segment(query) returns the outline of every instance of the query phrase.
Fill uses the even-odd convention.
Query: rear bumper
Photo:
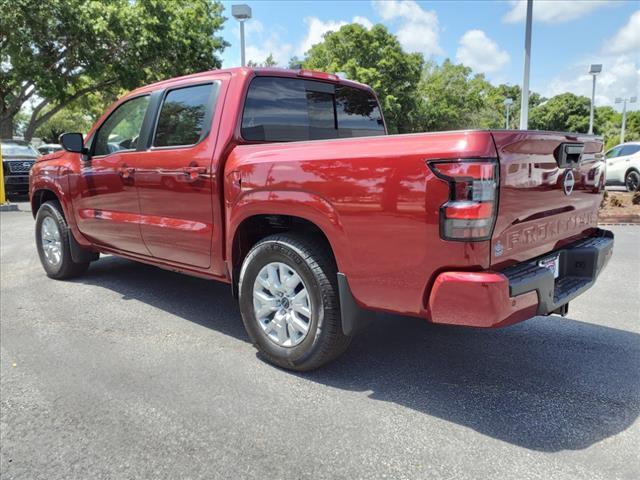
[[[568,245],[541,258],[559,254],[559,277],[554,279],[553,272],[538,265],[538,259],[520,263],[499,272],[444,272],[437,277],[430,295],[429,306],[431,320],[435,323],[482,327],[486,328],[503,326],[519,322],[537,315],[546,315],[556,312],[565,312],[567,303],[590,288],[611,257],[614,241],[612,232],[599,229],[595,235]]]

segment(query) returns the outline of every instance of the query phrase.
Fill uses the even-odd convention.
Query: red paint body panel
[[[597,226],[597,214],[602,195],[602,190],[584,183],[588,171],[601,160],[597,159],[602,150],[602,141],[592,136],[563,134],[548,132],[496,131],[492,133],[497,145],[500,164],[500,197],[498,215],[492,241],[493,246],[500,242],[503,252],[501,256],[492,256],[492,268],[499,268],[532,258],[559,248],[572,241],[590,234]],[[585,144],[581,166],[573,169],[575,184],[572,194],[568,196],[563,192],[563,181],[567,168],[559,168],[552,153],[561,142],[577,142]]]
[[[486,132],[452,132],[448,133],[401,135],[235,147],[227,162],[227,179],[230,172],[237,172],[241,181],[241,191],[233,196],[231,186],[226,187],[228,231],[233,233],[242,220],[266,208],[271,213],[295,215],[312,220],[321,212],[327,218],[318,224],[331,243],[341,272],[346,275],[355,298],[365,307],[414,315],[426,315],[425,292],[434,275],[442,268],[479,270],[488,267],[490,242],[446,242],[439,237],[439,208],[448,199],[449,185],[434,175],[425,163],[429,160],[467,158],[495,158],[496,152],[490,135]],[[257,211],[253,201],[260,197],[264,203]]]
[[[488,328],[510,325],[530,318],[536,315],[538,304],[538,297],[537,292],[533,291],[514,297],[509,297],[509,285],[506,277],[498,273],[474,272],[443,272],[437,278],[434,283],[429,302],[431,320],[435,323]]]
[[[42,190],[51,190],[60,200],[74,235],[81,245],[190,274],[231,282],[234,236],[245,220],[257,215],[285,215],[299,217],[315,224],[329,239],[340,271],[345,274],[355,299],[362,307],[429,318],[438,323],[484,326],[497,326],[535,315],[534,299],[528,294],[509,299],[504,276],[489,272],[551,250],[593,229],[600,195],[591,193],[577,183],[574,197],[564,197],[558,179],[563,173],[551,165],[553,148],[568,137],[550,133],[465,131],[267,144],[243,141],[240,132],[241,116],[248,85],[256,75],[297,77],[296,71],[239,68],[201,73],[142,87],[116,103],[97,123],[90,136],[114,108],[132,96],[213,80],[223,82],[208,136],[192,148],[154,149],[117,153],[83,162],[78,154],[62,152],[45,157],[32,168],[30,191],[34,203]],[[497,223],[491,241],[444,241],[440,236],[440,209],[449,197],[449,183],[435,175],[426,164],[427,160],[498,159],[500,180]],[[552,221],[571,225],[546,238],[532,237],[529,228],[540,229]],[[592,137],[578,137],[592,157],[601,151],[602,143]],[[203,169],[193,177],[184,173],[185,166]],[[506,247],[499,258],[492,254],[498,242]],[[343,80],[332,81],[370,90],[367,86]],[[122,174],[122,166],[133,169],[132,175]]]

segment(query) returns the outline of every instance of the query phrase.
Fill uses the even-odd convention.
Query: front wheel
[[[41,263],[47,275],[55,279],[65,279],[80,275],[87,270],[90,262],[73,262],[69,243],[71,234],[60,205],[57,201],[47,201],[40,206],[36,218],[36,244]]]
[[[239,288],[241,313],[246,330],[253,344],[266,359],[276,365],[296,371],[308,371],[319,367],[339,356],[349,345],[351,338],[342,332],[337,282],[337,272],[330,250],[322,243],[313,241],[301,236],[290,234],[269,236],[256,244],[244,260],[240,274]]]
[[[628,172],[625,178],[625,187],[628,192],[634,192],[640,190],[640,173],[632,170],[633,171]]]

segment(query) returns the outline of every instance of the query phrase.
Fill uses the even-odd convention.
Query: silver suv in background
[[[628,191],[638,191],[640,188],[640,142],[630,142],[618,145],[605,153],[606,169],[606,185],[624,185]]]

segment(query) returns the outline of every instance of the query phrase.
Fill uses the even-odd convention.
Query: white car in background
[[[638,191],[640,188],[640,142],[630,142],[618,145],[605,153],[606,169],[606,185],[624,185],[628,191]]]

